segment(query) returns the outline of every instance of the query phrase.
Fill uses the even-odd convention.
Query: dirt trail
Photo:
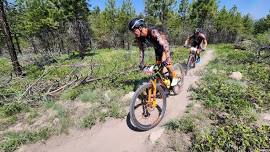
[[[129,128],[127,124],[126,119],[121,120],[117,119],[109,120],[103,124],[94,126],[91,130],[75,130],[70,132],[69,135],[62,135],[50,138],[49,140],[44,143],[40,142],[35,144],[29,145],[23,147],[18,151],[23,152],[109,152],[107,151],[116,152],[141,152],[150,151],[153,144],[149,140],[149,135],[153,132],[161,129],[163,124],[164,124],[170,120],[178,117],[184,114],[186,107],[190,102],[190,92],[188,92],[189,86],[193,84],[200,79],[200,73],[210,60],[214,58],[213,50],[207,50],[202,57],[201,63],[196,65],[196,68],[190,70],[185,78],[184,87],[183,85],[182,92],[177,96],[172,96],[167,99],[167,109],[164,117],[160,125],[153,129],[149,131],[143,132],[138,132],[133,130]]]

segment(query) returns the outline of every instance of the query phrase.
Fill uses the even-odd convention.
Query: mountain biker
[[[177,85],[178,80],[176,74],[177,73],[173,70],[172,59],[170,54],[169,45],[167,38],[158,31],[157,29],[148,27],[145,24],[144,20],[139,18],[134,18],[129,22],[128,26],[130,31],[134,34],[140,50],[140,64],[139,66],[141,70],[145,67],[144,62],[144,45],[150,45],[154,47],[156,58],[156,63],[159,64],[161,63],[164,67],[165,66],[173,78],[171,83],[171,87]]]
[[[191,44],[191,46],[197,48],[197,51],[196,52],[197,56],[196,63],[199,63],[200,61],[200,53],[201,51],[205,51],[206,46],[207,48],[208,43],[206,37],[203,33],[201,33],[199,28],[196,28],[193,35],[188,38],[185,42],[185,45],[183,46],[188,46],[186,45]],[[202,44],[203,42],[203,46],[202,48]]]

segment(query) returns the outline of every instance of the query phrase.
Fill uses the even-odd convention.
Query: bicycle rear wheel
[[[130,107],[130,119],[134,126],[142,130],[149,130],[153,128],[160,123],[160,122],[164,116],[166,109],[166,96],[164,92],[164,91],[160,85],[157,85],[157,89],[156,94],[157,105],[156,106],[152,106],[147,103],[148,99],[148,90],[153,88],[152,84],[144,84],[136,91],[132,99]]]

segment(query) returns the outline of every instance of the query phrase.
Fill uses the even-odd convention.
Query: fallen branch
[[[48,72],[47,71],[49,70],[45,70],[41,76],[33,83],[27,88],[19,98],[18,100],[20,101],[22,98],[23,97],[24,97],[27,92],[38,82],[42,79],[40,78],[43,78]]]
[[[76,75],[76,79],[72,81],[71,81],[66,84],[62,86],[57,89],[47,93],[47,95],[53,96],[54,94],[70,86],[76,82],[78,81],[78,77]]]
[[[96,66],[100,66],[103,64],[93,64],[95,65],[89,64],[72,64],[70,65],[65,65],[53,66],[50,67],[75,67],[79,68],[80,67],[85,67]]]
[[[270,51],[270,46],[265,46],[263,47],[262,48],[261,46],[260,51],[265,50],[266,50]]]
[[[76,87],[82,84],[90,83],[93,82],[97,81],[111,78],[111,79],[116,77],[117,76],[125,74],[136,71],[140,70],[138,69],[132,69],[134,67],[131,67],[126,69],[130,69],[132,70],[125,70],[121,72],[113,74],[110,75],[97,78],[94,78],[90,75],[89,75],[85,77],[80,77],[80,79],[77,75],[76,78],[76,79],[67,83],[64,85],[52,91],[48,91],[52,88],[49,89],[45,95],[54,96],[55,96],[55,94],[73,85],[73,87]],[[75,84],[76,83],[78,84]]]

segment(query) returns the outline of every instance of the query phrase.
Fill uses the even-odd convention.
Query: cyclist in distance
[[[205,35],[202,32],[201,33],[199,28],[196,28],[193,35],[189,37],[188,38],[185,42],[185,45],[183,46],[188,46],[186,45],[190,44],[192,48],[193,47],[197,48],[196,54],[197,54],[196,64],[197,63],[201,62],[200,61],[200,53],[201,51],[205,51],[206,46],[207,48],[208,43]]]

